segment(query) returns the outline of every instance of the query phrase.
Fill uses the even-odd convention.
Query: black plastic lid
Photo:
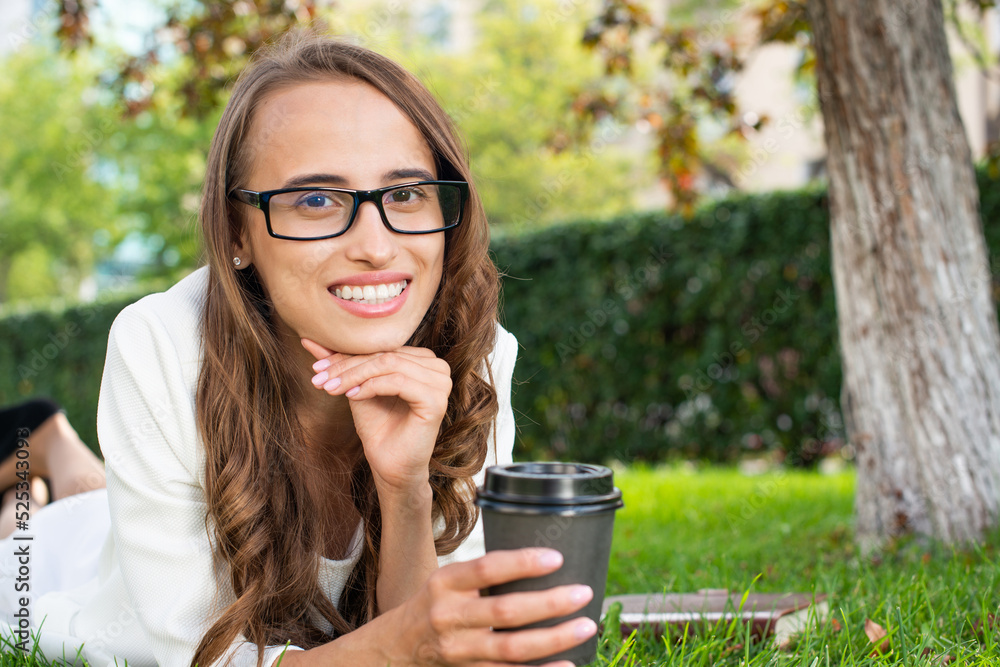
[[[588,505],[603,504],[616,507],[622,506],[620,490],[614,487],[612,470],[604,466],[576,463],[544,462],[525,462],[487,467],[484,485],[478,489],[478,499],[495,502],[536,505]]]

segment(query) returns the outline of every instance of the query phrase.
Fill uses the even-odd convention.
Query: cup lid
[[[621,505],[621,491],[614,487],[612,470],[604,466],[578,463],[544,462],[526,462],[491,466],[486,469],[484,485],[478,489],[478,499],[499,502],[546,505],[581,505],[602,504]]]

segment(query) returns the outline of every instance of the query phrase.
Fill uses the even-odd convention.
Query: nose
[[[353,261],[368,264],[376,268],[386,266],[398,254],[398,240],[396,236],[384,223],[374,202],[369,201],[361,203],[357,211],[355,219],[350,229],[343,237],[347,243],[347,257]]]

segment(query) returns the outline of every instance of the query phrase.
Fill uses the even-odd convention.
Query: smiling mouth
[[[371,305],[378,305],[392,300],[400,295],[406,288],[409,281],[403,280],[397,282],[372,285],[356,286],[340,286],[330,290],[336,297],[348,301]]]

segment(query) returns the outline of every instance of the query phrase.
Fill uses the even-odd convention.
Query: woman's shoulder
[[[164,292],[148,295],[123,309],[116,318],[111,328],[98,408],[98,435],[105,458],[126,462],[143,455],[160,465],[175,459],[181,462],[189,479],[197,479],[202,470],[195,414],[196,387],[201,365],[201,309],[208,283],[208,269],[201,267]]]
[[[207,291],[209,271],[207,266],[196,269],[164,292],[150,294],[127,306],[118,314],[112,326],[110,343],[128,346],[170,341],[172,348],[187,352],[196,351],[199,345],[202,311]]]
[[[193,271],[165,291],[148,294],[125,308],[119,315],[157,319],[168,325],[173,325],[194,319],[199,319],[206,295],[209,272],[209,268],[205,266]]]

